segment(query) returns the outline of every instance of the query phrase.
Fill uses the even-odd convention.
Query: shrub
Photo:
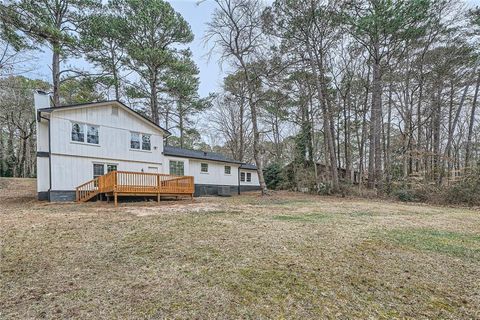
[[[397,188],[394,188],[391,193],[394,197],[401,201],[406,202],[426,202],[436,200],[432,198],[440,192],[435,186],[430,185],[418,184],[419,185],[409,186],[403,185]]]
[[[278,188],[282,181],[281,169],[280,165],[273,163],[275,164],[271,164],[265,168],[264,173],[265,182],[267,186],[268,189],[275,190]]]
[[[477,169],[468,174],[459,182],[448,188],[444,190],[442,198],[446,204],[462,204],[472,206],[480,206],[480,170]]]

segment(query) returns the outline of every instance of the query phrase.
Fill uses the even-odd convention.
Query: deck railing
[[[176,195],[193,195],[194,191],[194,178],[191,176],[178,176],[166,174],[146,173],[140,172],[118,171],[112,171],[77,187],[77,201],[85,201],[100,193],[113,194],[116,200],[117,194],[124,195],[151,195],[155,194],[159,197],[161,194]]]

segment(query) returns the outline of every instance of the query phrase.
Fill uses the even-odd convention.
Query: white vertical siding
[[[245,181],[241,181],[240,184],[243,186],[258,186],[260,185],[257,171],[255,170],[253,170],[241,169],[240,172],[244,172],[245,174]],[[251,182],[247,182],[247,173],[251,173]]]
[[[52,157],[52,190],[62,191],[75,190],[76,187],[92,179],[93,179],[93,164],[96,163],[104,164],[105,173],[107,173],[106,164],[112,164],[117,165],[117,170],[121,171],[146,172],[152,172],[151,168],[158,168],[158,172],[162,172],[162,164],[155,163],[137,162],[116,160],[88,157],[80,157],[60,155],[53,154]]]
[[[239,165],[235,164],[212,161],[199,160],[195,159],[190,159],[190,175],[194,175],[194,180],[196,184],[228,185],[233,186],[238,186],[238,169]],[[208,173],[201,172],[201,163],[208,163]],[[231,174],[225,174],[225,166],[231,166]]]
[[[52,153],[106,158],[162,163],[163,141],[163,137],[162,133],[140,119],[126,111],[122,108],[118,108],[118,116],[112,115],[112,111],[111,107],[89,107],[85,108],[59,110],[52,113],[51,128],[51,133]],[[79,122],[99,126],[99,145],[75,142],[71,140],[71,136],[72,122]],[[151,151],[135,150],[130,148],[131,131],[152,135],[151,136]]]
[[[47,157],[37,157],[37,192],[44,192],[48,191],[50,182],[49,179],[49,158]]]
[[[93,178],[93,163],[117,164],[117,170],[142,172],[165,171],[162,167],[163,159],[163,133],[148,123],[120,107],[116,107],[119,112],[115,115],[112,111],[112,106],[103,106],[101,107],[91,107],[56,110],[51,114],[52,190],[73,190],[79,185]],[[98,126],[99,138],[99,145],[71,141],[72,122],[78,122]],[[137,132],[151,135],[151,151],[130,149],[131,132]]]

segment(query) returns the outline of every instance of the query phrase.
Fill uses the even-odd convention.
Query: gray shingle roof
[[[247,164],[240,161],[234,160],[222,154],[218,153],[201,151],[197,150],[193,150],[176,147],[165,145],[163,155],[180,157],[197,159],[223,162],[239,164],[241,165],[241,168],[246,169],[256,170],[256,166],[251,164]]]
[[[253,170],[257,170],[257,169],[256,165],[252,164],[245,163],[243,164],[242,164],[240,168],[242,169]]]
[[[167,155],[174,156],[191,158],[225,162],[233,163],[242,164],[242,162],[231,159],[220,153],[208,152],[186,149],[170,146],[164,145],[164,154]]]

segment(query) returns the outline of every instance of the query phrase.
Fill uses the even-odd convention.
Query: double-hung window
[[[208,163],[201,163],[201,173],[208,173]]]
[[[130,145],[131,149],[140,149],[140,140],[141,134],[133,132],[131,134],[131,140]]]
[[[93,166],[93,178],[96,178],[100,176],[104,175],[104,164],[94,163]]]
[[[130,147],[132,149],[150,151],[151,149],[151,135],[147,134],[143,134],[135,132],[131,132],[131,136]]]
[[[144,134],[142,136],[142,150],[151,150],[150,135]]]
[[[173,175],[183,176],[184,174],[184,162],[182,161],[176,161],[170,160],[169,162],[169,166],[170,174]]]
[[[251,173],[247,173],[247,182],[251,182]]]
[[[240,178],[241,182],[245,182],[245,172],[241,172],[240,174]]]
[[[88,125],[87,126],[87,143],[95,144],[99,144],[99,139],[98,126]]]
[[[225,166],[224,168],[224,172],[226,175],[230,175],[231,173],[231,166]]]
[[[113,171],[117,171],[117,164],[111,164],[97,163],[93,163],[93,178],[96,178],[105,174],[105,167],[107,173]]]
[[[71,136],[71,140],[75,142],[81,142],[91,144],[99,144],[99,126],[91,125],[83,123],[76,122],[72,122]]]

